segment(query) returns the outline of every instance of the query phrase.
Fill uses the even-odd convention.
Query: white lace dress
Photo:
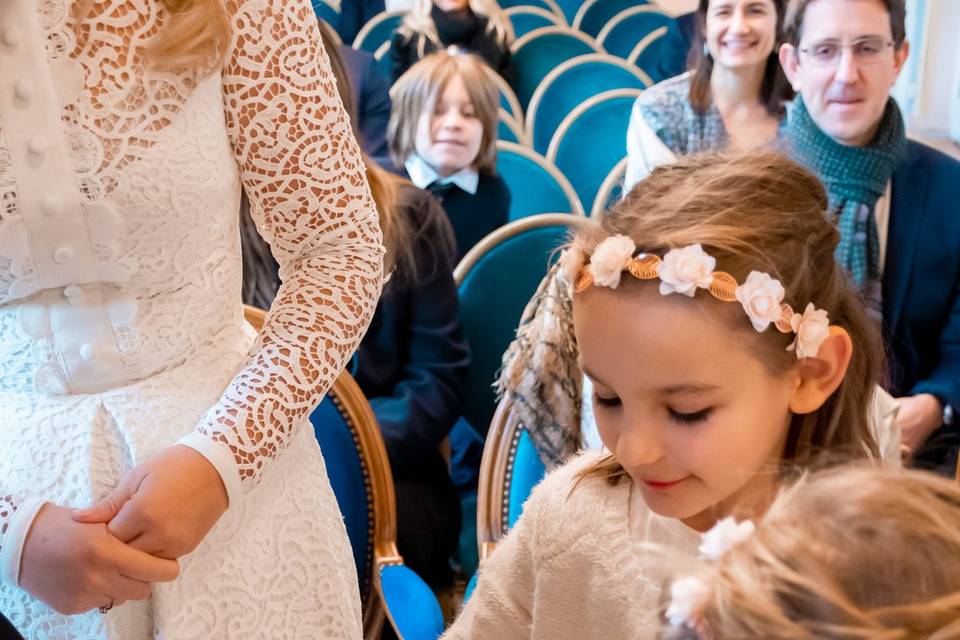
[[[156,0],[97,0],[79,29],[70,13],[73,0],[1,0],[0,5],[0,609],[27,638],[171,638],[359,638],[361,634],[356,574],[346,533],[307,417],[357,344],[373,310],[381,279],[380,234],[355,143],[336,94],[311,7],[305,0],[225,0],[234,33],[223,71],[202,76],[158,71],[144,65],[144,47],[165,23],[165,8]],[[178,581],[155,585],[152,600],[125,604],[108,613],[62,617],[16,587],[24,536],[43,501],[72,506],[88,505],[109,491],[132,466],[179,440],[201,452],[219,469],[231,506],[197,550],[183,559]],[[284,283],[258,340],[243,322],[240,300],[240,255],[237,212],[241,186],[249,193],[254,218],[275,251]]]

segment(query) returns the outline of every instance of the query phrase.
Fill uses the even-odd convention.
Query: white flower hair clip
[[[771,324],[783,333],[793,333],[796,337],[787,350],[796,352],[797,358],[815,357],[829,334],[828,312],[816,308],[810,302],[802,314],[796,313],[790,305],[783,303],[785,290],[781,282],[762,272],[752,271],[742,285],[729,273],[715,270],[717,260],[705,252],[699,243],[669,251],[663,257],[642,253],[635,256],[636,246],[628,236],[614,235],[602,241],[588,258],[580,248],[570,247],[560,257],[560,271],[565,279],[572,284],[577,294],[594,285],[617,289],[624,271],[641,280],[660,280],[659,292],[663,295],[676,293],[693,297],[698,289],[705,289],[716,299],[727,302],[736,301],[740,303],[756,331],[764,333]]]
[[[705,640],[711,637],[704,622],[703,614],[712,592],[711,587],[699,576],[687,576],[676,580],[670,586],[670,603],[665,613],[666,618],[672,627],[686,627],[695,631],[700,638]],[[702,534],[699,549],[702,556],[713,561],[717,561],[732,548],[748,539],[755,531],[755,524],[749,520],[738,522],[732,517],[727,517],[720,520],[708,531]]]

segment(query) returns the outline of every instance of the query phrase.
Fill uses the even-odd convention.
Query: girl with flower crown
[[[877,332],[832,254],[839,235],[824,215],[827,195],[809,172],[774,152],[694,156],[656,170],[597,224],[581,229],[561,259],[563,278],[573,289],[572,310],[582,369],[594,385],[593,405],[605,451],[582,454],[549,475],[530,497],[516,526],[480,568],[478,587],[445,638],[550,638],[657,638],[662,574],[652,568],[696,550],[700,534],[728,515],[753,516],[763,513],[784,479],[799,470],[846,460],[879,458],[878,448],[866,417],[880,372],[882,352]]]
[[[811,474],[781,493],[758,523],[725,519],[703,536],[699,549],[704,562],[691,573],[676,577],[670,587],[663,640],[731,640],[765,638],[784,640],[953,640],[960,638],[960,484],[919,470],[897,472],[853,465]]]

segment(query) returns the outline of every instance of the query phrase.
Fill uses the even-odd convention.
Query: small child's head
[[[878,454],[866,420],[868,403],[879,378],[882,353],[878,332],[865,314],[861,300],[833,256],[839,234],[825,217],[826,195],[821,184],[807,171],[777,152],[754,151],[691,156],[656,170],[597,223],[583,227],[562,259],[567,278],[575,282],[574,321],[582,368],[594,385],[594,412],[601,438],[612,455],[589,472],[617,482],[627,473],[638,485],[649,508],[702,530],[737,506],[761,509],[770,502],[784,469],[809,467],[824,458],[847,460]]]
[[[420,60],[399,78],[392,91],[393,107],[387,133],[392,158],[401,167],[413,153],[417,154],[443,176],[468,168],[491,173],[495,170],[497,124],[499,100],[498,90],[483,62],[474,55],[451,55],[439,51]]]
[[[741,529],[744,535],[716,536],[711,545],[721,555],[696,575],[678,580],[672,585],[672,602],[668,611],[673,629],[666,636],[672,640],[732,640],[762,638],[785,640],[955,640],[960,637],[960,484],[919,470],[899,472],[859,466],[820,472],[798,482],[779,496],[752,533]]]

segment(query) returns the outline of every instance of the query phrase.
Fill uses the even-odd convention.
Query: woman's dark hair
[[[693,41],[688,55],[687,68],[692,71],[689,94],[690,103],[699,113],[706,113],[712,101],[711,92],[711,78],[714,62],[712,57],[705,51],[706,35],[706,18],[710,0],[700,0],[695,17],[695,31]],[[760,91],[760,99],[769,114],[780,118],[785,112],[784,102],[791,99],[794,94],[783,72],[778,57],[779,46],[783,41],[783,29],[786,0],[772,0],[776,11],[776,30],[774,47],[768,58]]]

